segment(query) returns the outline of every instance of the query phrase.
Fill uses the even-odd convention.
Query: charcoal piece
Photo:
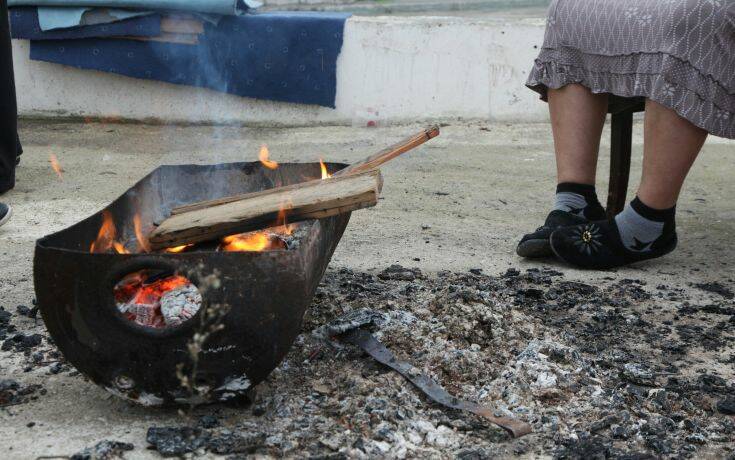
[[[723,414],[730,415],[735,415],[735,395],[722,400],[718,401],[716,407],[719,412]]]
[[[229,433],[211,437],[207,443],[207,449],[212,452],[219,455],[232,454],[252,454],[265,443],[266,435],[262,433],[255,433],[237,434]]]
[[[38,307],[36,306],[32,308],[23,305],[19,305],[16,307],[16,311],[21,315],[30,318],[35,319],[37,316],[38,311]]]
[[[387,320],[385,315],[374,310],[366,309],[354,310],[334,320],[328,324],[314,331],[314,335],[324,338],[328,338],[338,336],[355,329],[370,326],[379,327],[384,324]]]
[[[712,293],[717,294],[728,300],[735,298],[735,293],[730,289],[718,282],[709,282],[705,283],[699,283],[693,284],[693,286],[703,291]]]
[[[655,374],[648,368],[644,365],[639,363],[626,363],[621,373],[621,377],[628,382],[639,385],[648,386],[655,386]]]
[[[378,277],[383,280],[414,281],[415,279],[419,278],[423,275],[420,270],[416,268],[410,269],[397,264],[394,264],[382,271],[378,276]]]
[[[17,381],[10,379],[2,379],[0,382],[0,407],[9,406],[25,403],[30,399],[34,398],[36,391],[40,390],[39,394],[45,394],[45,390],[42,389],[41,385],[36,384],[32,385],[23,386]]]
[[[603,438],[594,437],[594,438],[574,440],[561,449],[554,453],[554,458],[561,460],[571,459],[604,460],[611,457],[611,443]]]
[[[41,334],[28,334],[18,333],[4,341],[1,349],[4,351],[14,350],[19,351],[29,350],[41,344],[42,338]]]
[[[210,437],[209,433],[197,428],[183,427],[150,427],[147,432],[146,441],[154,447],[156,451],[165,457],[178,456],[189,453],[206,446]]]
[[[203,428],[213,428],[220,424],[217,418],[211,415],[203,415],[199,420],[197,426]]]
[[[124,452],[134,450],[134,444],[116,441],[104,440],[94,446],[86,448],[81,451],[74,454],[70,457],[70,460],[112,460],[124,458]]]

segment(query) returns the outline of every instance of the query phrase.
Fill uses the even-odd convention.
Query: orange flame
[[[226,251],[262,252],[270,247],[271,240],[267,234],[263,232],[257,232],[255,233],[246,233],[228,236],[222,239],[221,250]]]
[[[328,170],[325,164],[321,158],[320,157],[319,163],[320,161],[321,175],[322,180],[332,177],[332,175],[328,173]]]
[[[59,179],[63,181],[63,171],[64,171],[60,164],[56,155],[52,153],[49,156],[49,160],[52,168],[54,172],[55,172]]]
[[[144,252],[150,252],[150,245],[148,240],[145,234],[143,233],[140,215],[136,213],[134,217],[134,228],[136,237],[138,244],[138,250]]]
[[[192,244],[188,244],[184,245],[175,247],[172,247],[165,249],[165,252],[170,253],[179,253],[192,246]]]
[[[289,200],[282,203],[280,207],[274,227],[272,231],[276,233],[289,236],[292,235],[295,228],[295,224],[289,224],[287,220],[287,216],[288,212],[292,209],[293,203]]]
[[[117,231],[111,212],[107,210],[105,210],[102,215],[103,221],[96,239],[90,246],[90,252],[95,253],[104,253],[113,250],[121,254],[128,254],[129,252],[120,242],[116,241]]]
[[[278,163],[269,159],[269,151],[267,146],[263,145],[260,150],[259,155],[259,160],[265,167],[269,169],[274,170],[278,168]]]

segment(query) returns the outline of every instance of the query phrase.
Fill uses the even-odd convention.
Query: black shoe
[[[12,213],[12,208],[4,203],[0,202],[0,226],[4,225],[6,223],[10,220]]]
[[[562,228],[553,232],[550,238],[550,243],[553,253],[561,260],[576,267],[590,269],[606,269],[618,267],[663,256],[673,251],[677,245],[677,235],[675,231],[666,232],[660,237],[640,252],[629,250],[623,245],[617,225],[614,221],[597,221],[571,227]]]
[[[578,225],[589,222],[585,217],[559,210],[554,210],[548,216],[543,226],[538,228],[535,232],[524,235],[517,247],[516,251],[519,256],[527,258],[536,258],[551,257],[554,255],[549,244],[549,238],[554,231],[560,228]]]

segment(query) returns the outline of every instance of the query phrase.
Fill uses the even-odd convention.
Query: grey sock
[[[585,196],[571,192],[557,192],[555,198],[554,210],[558,210],[571,213],[580,216],[584,217],[583,213],[588,204],[588,202]]]
[[[659,217],[649,218],[650,216],[644,217],[639,211],[642,203],[637,198],[634,202],[626,206],[623,212],[622,212],[614,218],[619,231],[623,244],[628,250],[636,252],[645,252],[650,250],[654,242],[663,235],[666,221]],[[635,206],[640,208],[636,211]]]

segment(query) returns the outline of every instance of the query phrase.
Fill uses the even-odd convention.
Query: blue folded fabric
[[[128,19],[108,24],[83,26],[67,29],[45,31],[41,30],[35,7],[15,7],[10,10],[11,37],[17,39],[40,40],[55,40],[108,37],[132,36],[151,37],[158,36],[162,33],[160,27],[161,15],[157,13],[147,16]]]
[[[342,48],[344,25],[350,14],[290,12],[256,14],[223,17],[217,25],[205,24],[205,33],[201,35],[197,45],[189,45],[117,39],[35,40],[31,42],[30,59],[120,74],[132,77],[157,80],[177,84],[204,87],[241,96],[288,102],[335,107],[337,59]]]
[[[235,15],[243,13],[249,9],[262,6],[257,0],[8,0],[8,6],[43,6],[66,7],[96,7],[164,11],[182,11],[226,15]]]
[[[41,30],[45,31],[57,29],[76,27],[82,25],[92,25],[110,23],[139,16],[143,16],[153,14],[153,11],[140,11],[105,8],[78,7],[38,7],[38,20]]]

